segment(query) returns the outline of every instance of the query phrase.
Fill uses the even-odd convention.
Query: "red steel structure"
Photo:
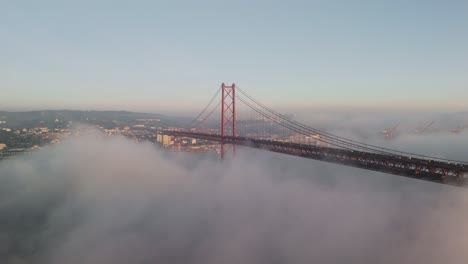
[[[236,87],[234,83],[230,86],[225,85],[223,82],[221,86],[222,91],[221,116],[221,137],[229,136],[236,137],[236,98],[235,91]],[[234,154],[237,147],[232,143],[230,148],[227,144],[223,139],[221,145],[221,158],[224,159],[226,152],[231,148]]]
[[[235,85],[228,86],[223,83],[221,87],[222,96],[221,107],[221,133],[199,132],[195,129],[175,129],[160,130],[160,134],[176,137],[189,137],[221,143],[221,158],[223,159],[226,153],[232,149],[232,153],[235,153],[236,145],[249,147],[306,158],[370,170],[417,179],[458,186],[468,187],[468,162],[451,160],[395,150],[352,140],[320,130],[294,120],[266,106]],[[258,120],[267,120],[291,132],[296,136],[307,138],[316,135],[315,142],[310,142],[305,144],[294,142],[294,139],[273,137],[259,139],[248,135],[238,135],[236,129],[236,99],[244,106],[261,116]],[[219,94],[219,89],[208,105],[195,120],[199,119],[204,113],[210,116],[213,111],[205,112]],[[398,124],[396,126],[380,133],[392,135]],[[218,109],[219,103],[212,109]]]

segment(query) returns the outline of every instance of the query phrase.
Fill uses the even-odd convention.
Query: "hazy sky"
[[[285,107],[335,106],[372,108],[376,107],[454,110],[466,110],[468,106],[468,1],[398,1],[347,1],[155,1],[82,0],[78,1],[0,0],[0,110],[59,108],[92,109],[120,109],[159,112],[173,112],[200,109],[207,102],[221,82],[234,82],[265,103]]]

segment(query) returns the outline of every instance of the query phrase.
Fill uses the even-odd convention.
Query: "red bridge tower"
[[[234,154],[237,147],[234,144],[229,148],[224,141],[224,136],[231,136],[236,137],[236,102],[235,89],[236,87],[234,83],[230,86],[226,86],[223,82],[221,86],[222,92],[222,100],[221,123],[221,135],[223,139],[221,146],[221,158],[224,159],[225,154],[231,147]]]

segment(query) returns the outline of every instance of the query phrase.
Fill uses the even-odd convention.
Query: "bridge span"
[[[244,146],[311,159],[339,164],[396,175],[422,180],[457,186],[468,186],[468,162],[451,160],[395,150],[350,139],[332,134],[322,129],[318,129],[297,121],[289,115],[282,114],[263,104],[238,87],[234,84],[228,86],[223,83],[199,115],[183,128],[163,130],[158,132],[169,136],[202,139],[221,143],[221,159],[229,151],[235,152],[237,146]],[[221,114],[220,119],[214,119],[220,126],[207,125],[206,120],[219,110]],[[221,95],[221,100],[216,104],[217,95]],[[225,147],[232,144],[231,148]]]
[[[361,151],[311,145],[273,140],[259,139],[237,136],[222,136],[219,134],[213,134],[184,131],[162,130],[161,133],[169,136],[193,138],[218,142],[222,144],[228,144],[237,145],[266,150],[279,153],[350,166],[380,172],[450,185],[467,187],[468,183],[468,165],[448,161],[418,158],[402,155],[388,155]]]

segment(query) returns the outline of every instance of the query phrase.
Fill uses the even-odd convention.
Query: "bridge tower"
[[[228,146],[223,137],[228,136],[236,137],[236,100],[235,89],[236,87],[234,83],[230,86],[226,86],[223,82],[221,86],[222,92],[222,101],[221,106],[222,104],[221,115],[221,134],[222,138],[221,149],[221,159],[224,159],[226,152],[232,149],[232,152],[235,153],[236,148],[235,144]]]

